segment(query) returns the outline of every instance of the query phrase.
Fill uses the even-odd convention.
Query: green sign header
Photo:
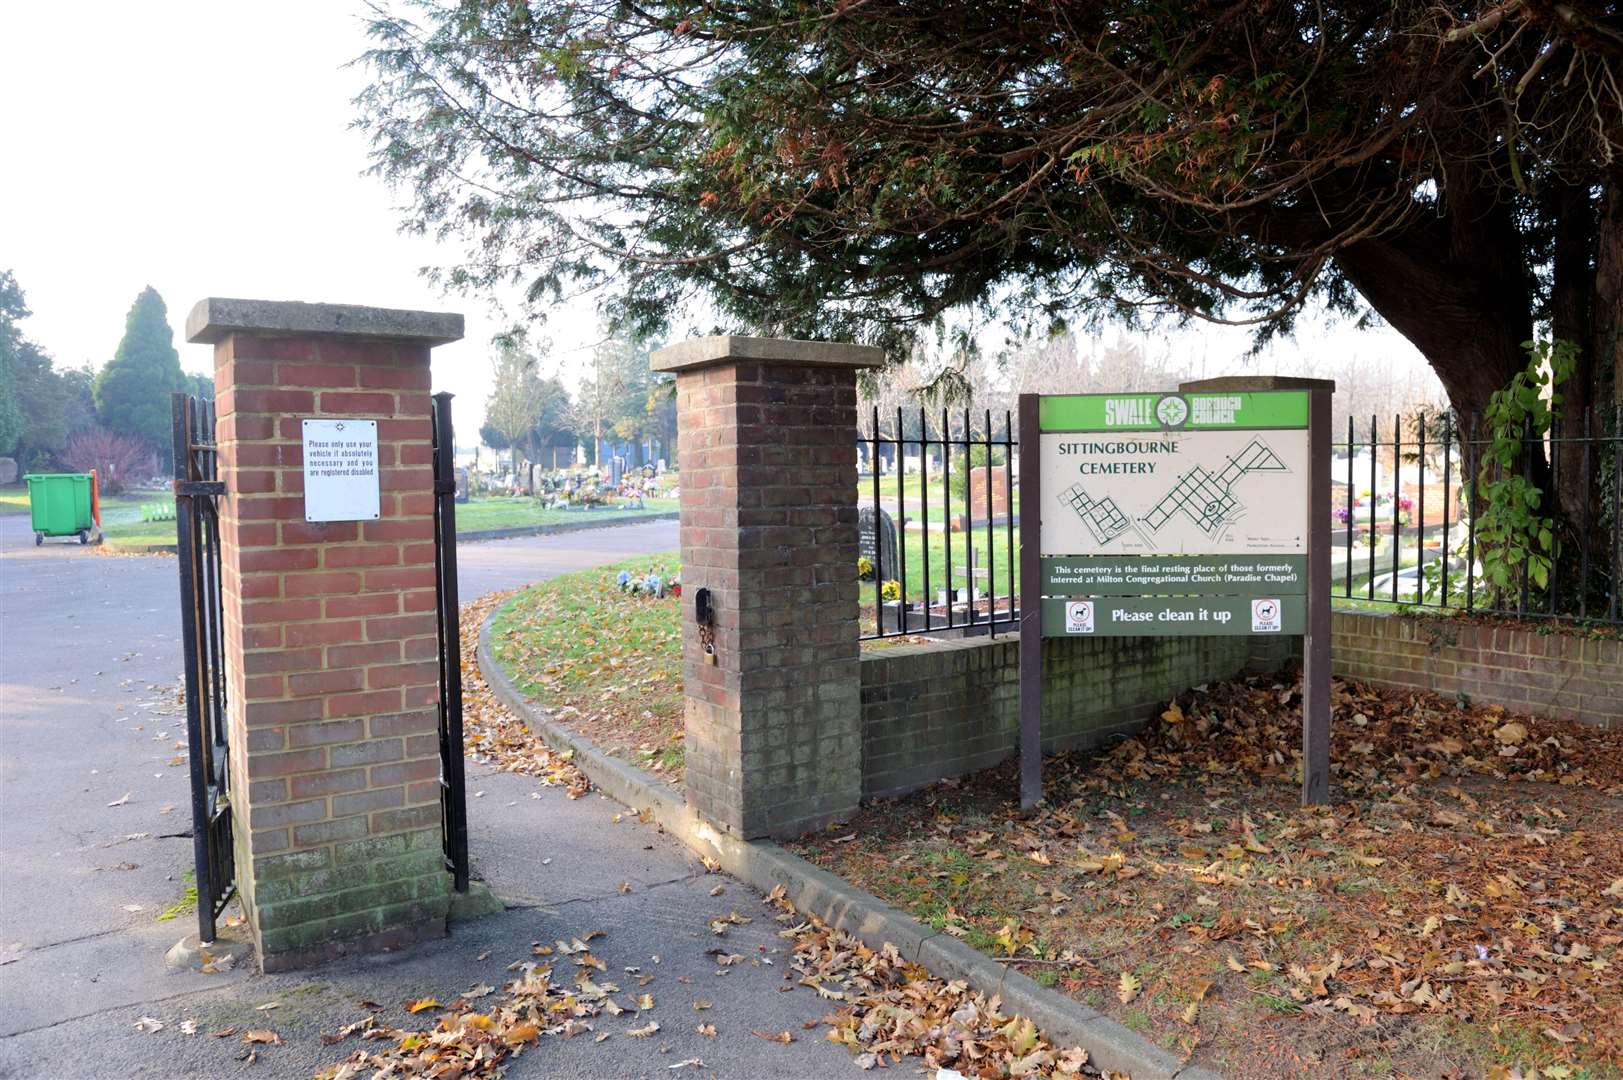
[[[1308,422],[1308,393],[1304,391],[1263,391],[1227,393],[1181,393],[1175,392],[1123,394],[1045,395],[1039,401],[1039,430],[1043,432],[1166,431],[1276,429],[1306,429]]]

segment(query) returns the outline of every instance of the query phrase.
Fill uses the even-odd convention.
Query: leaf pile
[[[826,1037],[857,1052],[857,1063],[865,1069],[917,1056],[932,1070],[950,1068],[975,1078],[1100,1076],[1088,1065],[1088,1053],[1082,1048],[1055,1049],[1028,1018],[1003,1016],[998,998],[970,990],[965,982],[941,980],[919,965],[905,962],[892,944],[875,951],[844,931],[831,928],[816,917],[797,914],[779,885],[767,899],[780,909],[779,920],[791,924],[779,934],[794,944],[793,970],[823,998],[842,1003],[840,1008],[823,1021],[831,1027]]]
[[[1258,1075],[1334,1074],[1378,1053],[1400,1075],[1479,1075],[1501,1065],[1560,1071],[1623,1065],[1623,732],[1584,728],[1350,683],[1335,686],[1332,807],[1299,806],[1300,697],[1296,687],[1270,678],[1217,684],[1181,697],[1139,735],[1098,756],[1061,755],[1046,762],[1045,804],[1034,818],[1019,815],[1009,766],[873,808],[838,831],[800,846],[812,859],[991,955],[999,956],[1221,1072]]]
[[[407,1004],[409,1014],[440,1010],[440,1018],[432,1028],[410,1031],[381,1024],[376,1013],[321,1038],[329,1046],[355,1035],[364,1042],[381,1043],[375,1050],[362,1046],[342,1062],[316,1073],[317,1080],[357,1080],[361,1077],[492,1078],[501,1076],[504,1063],[544,1037],[567,1039],[596,1030],[598,1017],[639,1017],[655,1003],[647,993],[627,1006],[615,1001],[620,985],[593,977],[608,966],[593,955],[587,943],[598,935],[594,933],[549,947],[537,946],[536,953],[559,958],[547,964],[530,958],[508,965],[517,975],[502,988],[503,997],[482,1012],[471,1003],[495,993],[495,988],[481,984],[443,1006],[431,998]],[[619,1033],[643,1038],[660,1027],[651,1019],[640,1027],[628,1027]],[[572,965],[572,974],[565,976],[556,971],[566,957]],[[596,1032],[594,1042],[608,1039],[609,1031]]]
[[[490,614],[519,590],[488,594],[461,607],[461,662],[463,686],[465,752],[477,760],[489,761],[506,771],[529,775],[545,785],[565,788],[570,798],[578,798],[591,789],[585,774],[571,762],[569,754],[555,752],[529,731],[524,722],[498,701],[481,674],[477,658],[479,628]]]
[[[1611,794],[1623,794],[1623,741],[1616,732],[1570,723],[1508,715],[1500,705],[1468,707],[1431,693],[1378,690],[1356,682],[1332,681],[1332,777],[1356,789],[1374,790],[1418,780],[1475,773],[1499,778],[1599,787]],[[1130,778],[1160,777],[1192,767],[1226,775],[1237,770],[1261,781],[1300,777],[1300,687],[1266,677],[1226,682],[1181,696],[1138,737],[1118,745],[1105,759],[1108,767]]]

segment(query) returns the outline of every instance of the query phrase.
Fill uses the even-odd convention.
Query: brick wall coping
[[[187,316],[185,328],[186,340],[195,343],[216,343],[235,333],[317,336],[341,338],[387,339],[433,346],[460,340],[464,332],[464,317],[458,313],[420,311],[351,305],[211,297],[198,301]]]
[[[882,348],[839,342],[829,342],[730,335],[718,335],[692,339],[656,350],[651,356],[651,368],[656,371],[677,372],[740,360],[822,367],[871,368],[884,366],[885,356]]]

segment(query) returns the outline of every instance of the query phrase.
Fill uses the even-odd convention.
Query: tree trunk
[[[1595,363],[1598,402],[1609,401],[1614,408],[1623,408],[1623,166],[1615,168],[1602,196],[1597,233],[1594,293],[1591,314],[1591,339]]]

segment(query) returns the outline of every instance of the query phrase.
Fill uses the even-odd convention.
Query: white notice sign
[[[380,518],[380,494],[377,421],[360,419],[319,420],[305,419],[303,423],[303,455],[305,518],[311,522],[373,520]]]

